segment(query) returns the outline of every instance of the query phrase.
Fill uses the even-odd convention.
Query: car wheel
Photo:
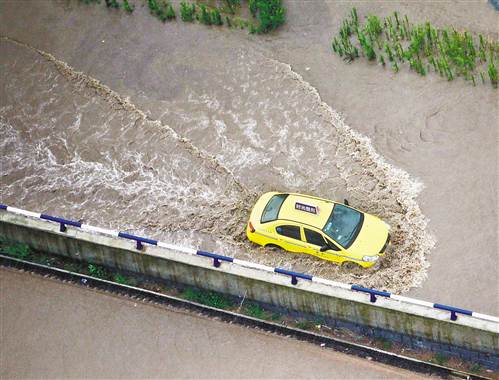
[[[342,263],[341,268],[342,268],[349,271],[357,270],[362,268],[360,265],[354,262],[350,261],[346,261]]]
[[[273,251],[278,252],[283,251],[283,248],[277,245],[273,244],[268,244],[264,246],[266,247],[264,248],[268,248],[272,250]]]

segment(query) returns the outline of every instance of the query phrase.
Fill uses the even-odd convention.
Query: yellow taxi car
[[[375,265],[384,254],[390,243],[389,225],[377,217],[360,211],[349,206],[347,201],[343,204],[307,195],[291,193],[268,192],[262,195],[253,207],[246,230],[248,239],[257,244],[267,247],[278,247],[287,251],[305,253],[340,264],[349,263],[355,263],[366,268]]]

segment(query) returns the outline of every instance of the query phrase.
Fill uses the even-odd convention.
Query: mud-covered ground
[[[0,53],[1,202],[19,207],[80,219],[92,224],[130,230],[164,240],[211,249],[217,252],[349,282],[400,292],[421,284],[413,293],[435,301],[496,313],[497,270],[497,91],[479,86],[474,88],[458,80],[450,84],[436,77],[419,78],[413,73],[393,74],[363,62],[348,65],[330,53],[328,41],[353,3],[321,2],[287,2],[289,23],[273,36],[251,36],[243,32],[174,22],[164,25],[149,16],[145,8],[138,7],[133,16],[71,1],[32,1],[19,8],[14,1],[0,1]],[[256,248],[245,241],[243,231],[252,203],[263,190],[297,191],[335,199],[348,198],[353,205],[381,216],[394,227],[394,248],[378,270],[350,272],[311,257],[273,252]],[[455,24],[481,33],[492,34],[498,15],[485,3],[405,5],[391,3],[357,4],[361,15],[371,11],[384,15],[396,9],[416,20],[428,18],[437,25]],[[429,279],[424,280],[430,262]],[[347,118],[348,127],[337,111]]]

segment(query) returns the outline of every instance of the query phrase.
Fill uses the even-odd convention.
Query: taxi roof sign
[[[303,203],[299,202],[296,202],[295,205],[295,209],[298,210],[314,214],[318,214],[319,212],[319,208],[316,206]]]

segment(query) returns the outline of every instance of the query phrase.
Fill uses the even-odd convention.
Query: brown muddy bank
[[[392,165],[394,161],[422,179],[432,202],[441,194],[442,186],[434,186],[432,167],[425,160],[441,158],[443,144],[425,143],[423,155],[419,141],[413,141],[414,128],[405,126],[418,121],[420,111],[429,112],[436,100],[419,96],[426,91],[441,92],[437,106],[447,90],[453,95],[452,84],[401,74],[396,78],[366,64],[346,65],[330,54],[325,39],[336,30],[339,14],[348,10],[350,4],[320,3],[303,10],[300,2],[289,3],[289,25],[275,36],[256,37],[237,32],[179,23],[161,25],[139,8],[131,17],[72,2],[35,2],[26,7],[22,17],[33,21],[27,29],[16,23],[18,9],[10,2],[2,2],[2,35],[11,36],[50,53],[107,86],[145,115],[142,119],[116,99],[77,79],[61,74],[50,60],[39,61],[35,52],[28,53],[2,42],[2,81],[13,89],[2,96],[2,136],[7,133],[19,150],[1,161],[12,168],[2,177],[3,201],[17,206],[84,218],[91,223],[134,229],[163,239],[204,246],[219,252],[340,280],[396,291],[406,290],[422,281],[431,244],[424,217],[415,199],[422,185]],[[329,264],[308,257],[270,253],[244,243],[241,235],[251,202],[259,192],[274,189],[305,192],[336,199],[349,198],[353,204],[386,218],[395,228],[396,249],[378,272],[347,273]],[[468,274],[439,266],[432,282],[448,293],[448,301],[459,306],[479,305],[482,312],[491,307],[483,293],[496,276],[493,253],[486,253],[488,276],[482,288],[463,293],[449,285],[458,274],[470,284]],[[447,261],[457,237],[444,228],[449,224],[441,208],[429,207],[440,248],[431,258],[444,257]],[[222,170],[216,170],[187,149],[174,134],[188,138],[203,155],[212,156]],[[343,111],[353,127],[372,136],[380,154],[388,156],[391,165],[374,151],[369,140],[350,129],[328,105]],[[489,93],[463,89],[473,106],[491,102]],[[70,142],[66,161],[57,162],[65,139]],[[494,234],[486,233],[484,252],[493,250]],[[422,296],[446,302],[429,287]],[[449,187],[454,180],[438,174],[438,181]],[[433,128],[420,133],[427,140],[439,131]],[[494,199],[487,186],[479,193],[489,200]],[[306,80],[281,61],[294,63]],[[490,221],[489,215],[472,228],[476,231]],[[36,127],[45,132],[41,138],[32,132]],[[490,151],[490,144],[470,156]],[[18,163],[29,163],[20,171],[14,169]],[[465,299],[479,290],[482,297]],[[30,161],[34,146],[38,152],[36,159]],[[460,258],[460,267],[468,261],[468,256]],[[39,83],[39,76],[47,77],[46,83]],[[487,122],[486,114],[479,123]],[[72,100],[72,108],[64,104]]]

